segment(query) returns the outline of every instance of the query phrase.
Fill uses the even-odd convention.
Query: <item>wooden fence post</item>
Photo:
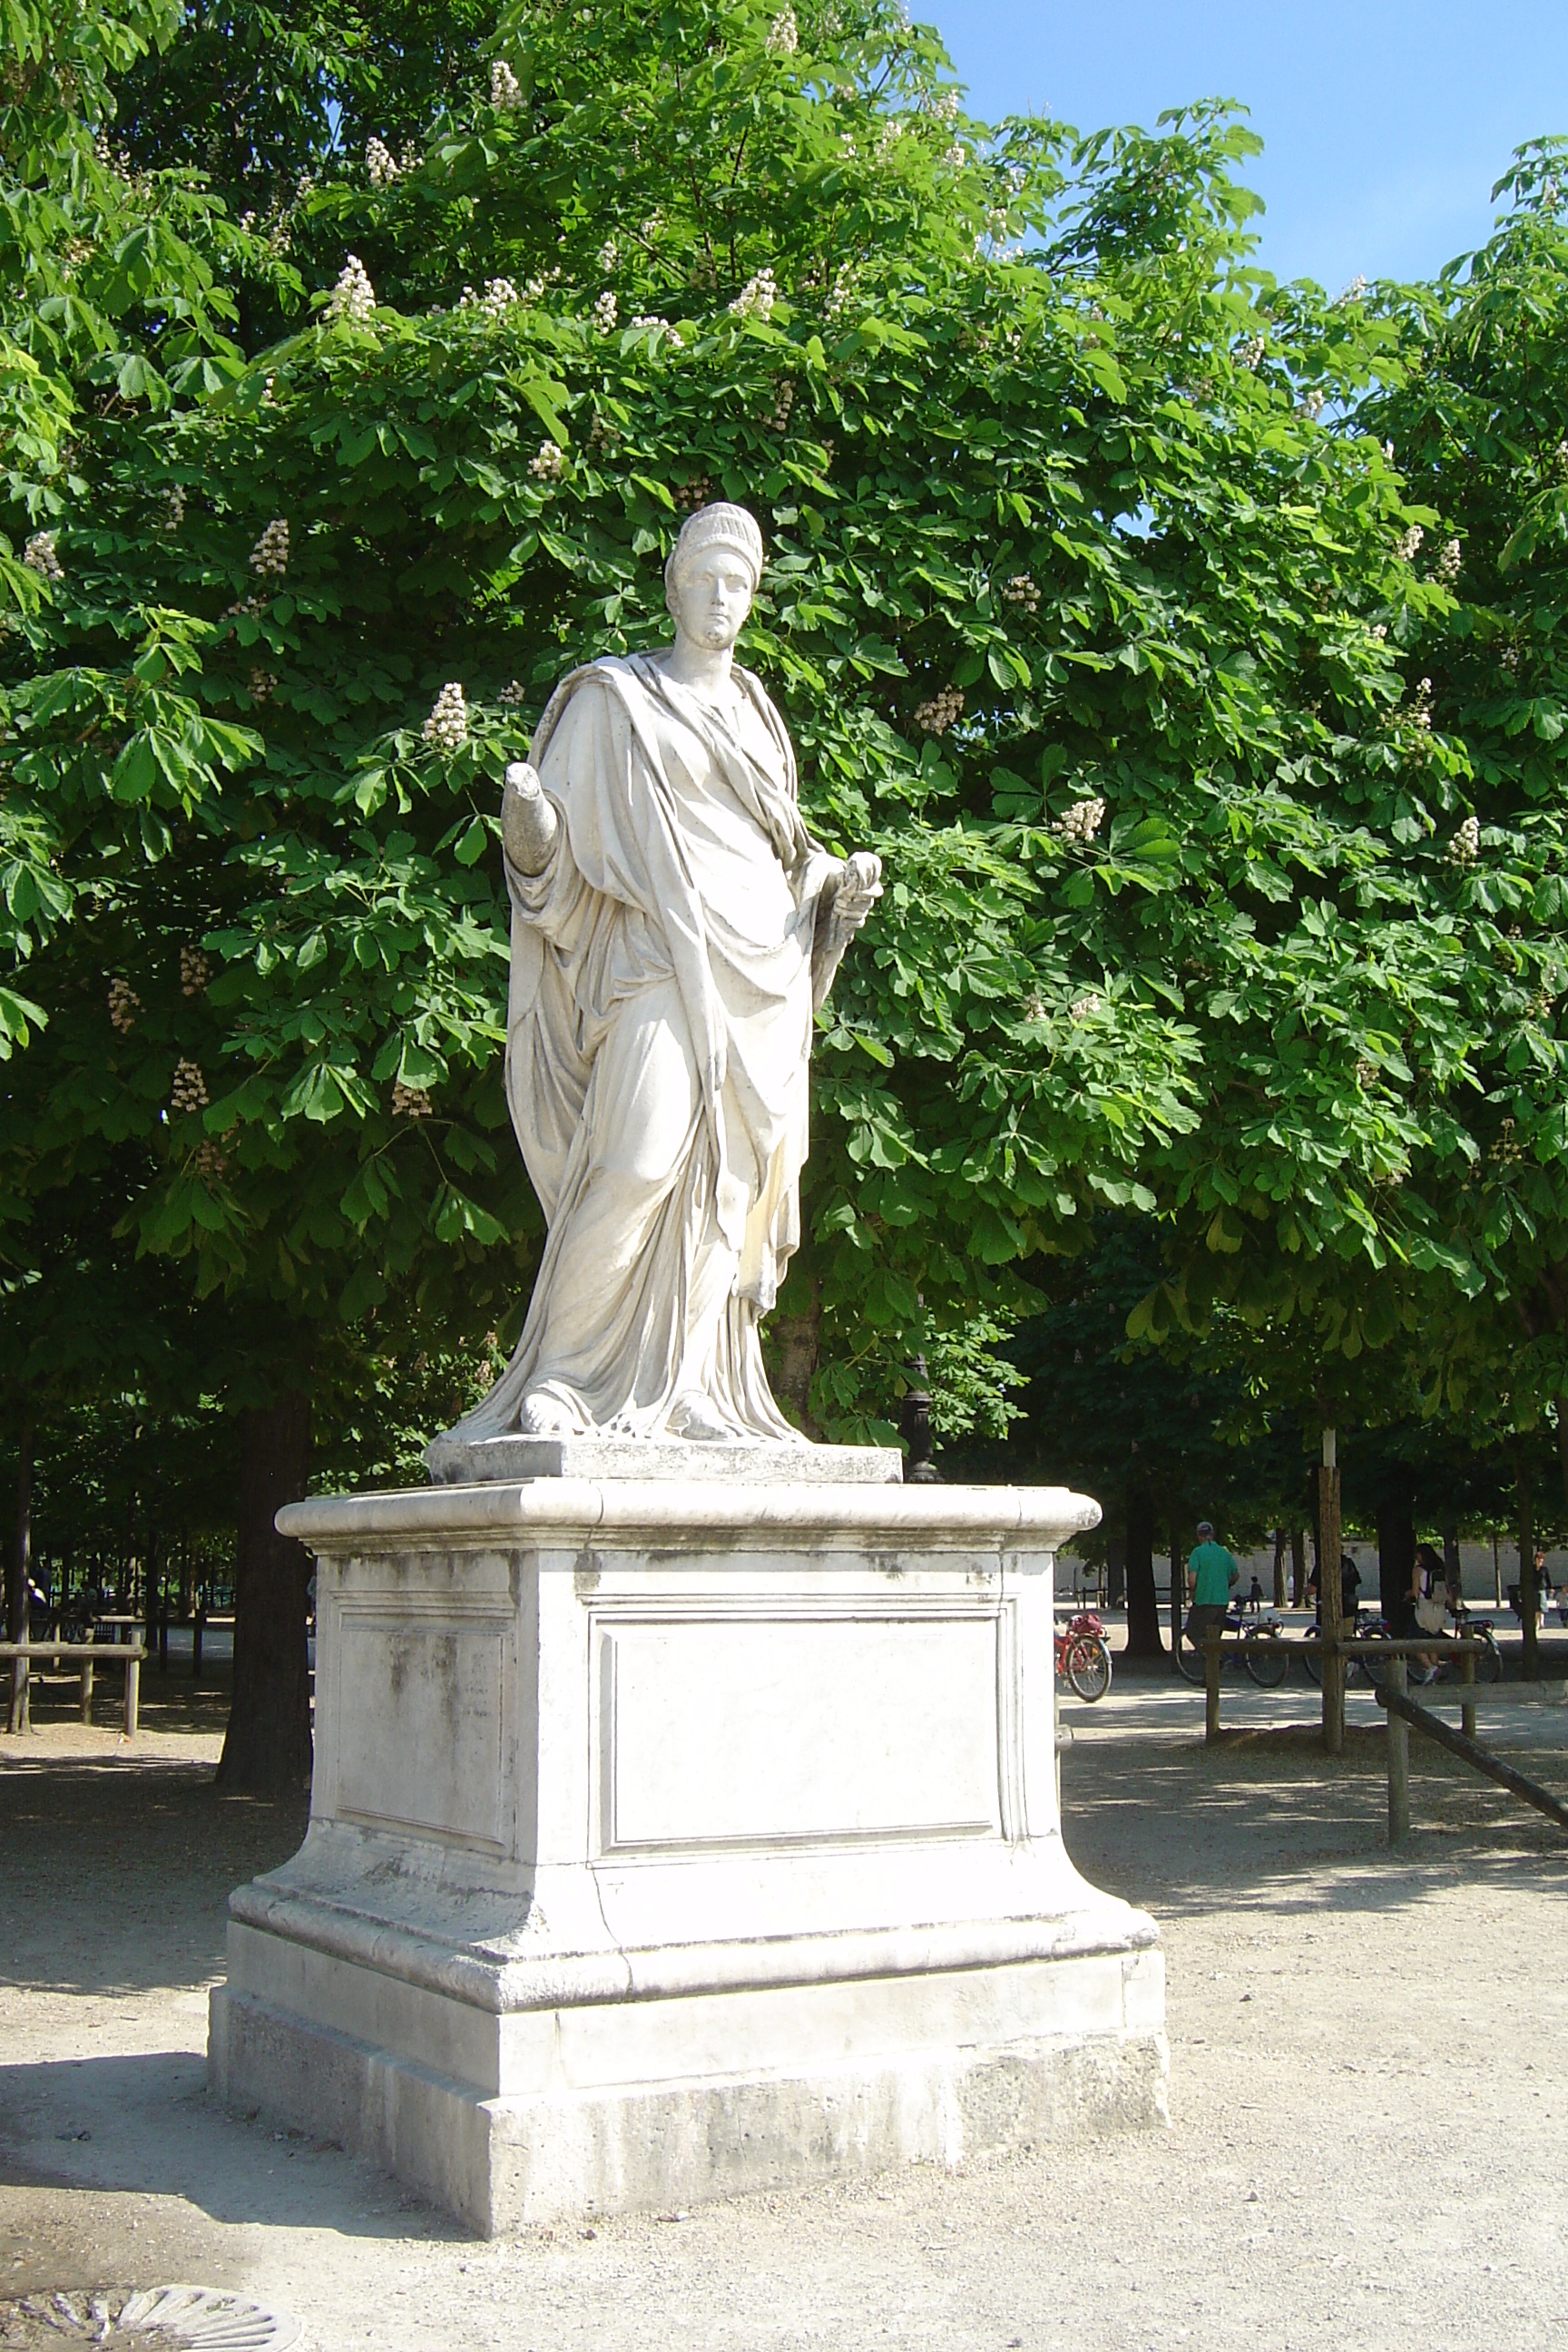
[[[1468,1646],[1463,1653],[1460,1664],[1461,1688],[1473,1692],[1477,1679],[1476,1653],[1473,1646]],[[1472,1697],[1461,1702],[1461,1727],[1467,1738],[1475,1738],[1477,1730],[1476,1706]]]
[[[1320,1473],[1319,1610],[1322,1641],[1322,1732],[1325,1752],[1341,1756],[1344,1746],[1345,1661],[1339,1646],[1342,1630],[1341,1607],[1341,1565],[1342,1547],[1340,1473],[1337,1467],[1336,1431],[1325,1425],[1322,1432],[1323,1462]]]
[[[1205,1744],[1216,1744],[1220,1736],[1220,1685],[1222,1627],[1212,1623],[1205,1630]]]
[[[1389,1843],[1393,1847],[1408,1836],[1410,1826],[1408,1767],[1409,1735],[1407,1722],[1392,1707],[1387,1710],[1387,1762]],[[1401,1654],[1388,1659],[1387,1678],[1389,1690],[1403,1697],[1407,1692],[1406,1658]]]

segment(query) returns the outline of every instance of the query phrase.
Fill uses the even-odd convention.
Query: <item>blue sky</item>
[[[1516,145],[1541,133],[1568,133],[1568,4],[1538,0],[913,0],[911,14],[938,26],[980,117],[1042,110],[1087,131],[1115,123],[1152,123],[1159,112],[1201,96],[1238,98],[1267,148],[1247,176],[1266,203],[1259,259],[1279,275],[1314,277],[1332,293],[1352,278],[1424,276],[1485,239],[1495,214],[1489,194]]]

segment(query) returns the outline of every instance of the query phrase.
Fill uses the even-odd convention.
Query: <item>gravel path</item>
[[[221,1970],[223,1903],[230,1885],[293,1849],[300,1811],[219,1799],[210,1785],[214,1701],[152,1696],[150,1729],[131,1754],[110,1734],[59,1724],[0,1748],[0,2293],[195,2280],[300,2313],[313,2350],[662,2352],[662,2347],[982,2348],[1203,2347],[1205,2352],[1422,2347],[1422,2352],[1521,2352],[1562,2342],[1568,2303],[1568,1839],[1421,1743],[1413,1743],[1413,1840],[1395,1860],[1384,1847],[1381,1732],[1353,1718],[1344,1760],[1329,1764],[1309,1727],[1310,1691],[1226,1693],[1237,1733],[1217,1754],[1201,1748],[1202,1695],[1123,1677],[1099,1709],[1063,1705],[1075,1736],[1062,1760],[1068,1844],[1087,1875],[1153,1910],[1166,1935],[1173,2118],[1168,2133],[1046,2149],[946,2174],[917,2168],[862,2186],[477,2243],[355,2158],[215,2113],[203,2094],[205,1988]],[[1542,1700],[1482,1727],[1538,1779],[1568,1790],[1568,1708]]]

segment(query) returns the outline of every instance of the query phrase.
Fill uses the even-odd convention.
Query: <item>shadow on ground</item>
[[[28,1989],[102,1993],[205,1983],[222,1971],[227,1896],[237,1885],[286,1860],[303,1841],[308,1799],[268,1802],[225,1795],[214,1786],[211,1760],[144,1760],[124,1750],[94,1759],[29,1753],[19,1742],[8,1743],[4,1780],[5,1823],[0,1873],[7,1929],[0,1954],[0,1982]],[[68,1871],[78,1895],[71,1913],[83,1925],[63,1938],[51,1878]]]
[[[1412,1836],[1394,1852],[1387,1843],[1385,1734],[1382,1727],[1348,1726],[1343,1758],[1325,1756],[1318,1726],[1304,1724],[1227,1732],[1216,1748],[1187,1731],[1098,1730],[1076,1740],[1062,1758],[1063,1832],[1074,1862],[1090,1880],[1168,1918],[1241,1903],[1278,1910],[1379,1909],[1419,1902],[1436,1880],[1561,1890],[1568,1881],[1568,1834],[1417,1734],[1411,1740]],[[1504,1740],[1492,1748],[1552,1790],[1568,1790],[1568,1750],[1511,1753]]]

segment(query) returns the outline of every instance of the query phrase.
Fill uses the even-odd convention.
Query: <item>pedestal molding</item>
[[[1154,1948],[1159,1932],[1148,1916],[1100,1896],[1091,1910],[957,1927],[944,1923],[725,1944],[712,1942],[646,1950],[626,1949],[503,1961],[459,1952],[415,1932],[377,1923],[322,1901],[274,1895],[254,1881],[230,1896],[229,1914],[237,1921],[494,2014],[769,1987],[798,1987],[821,1981],[898,1977]]]
[[[1066,1489],[913,1486],[689,1487],[657,1480],[586,1481],[563,1477],[402,1490],[379,1495],[311,1497],[279,1512],[279,1529],[319,1552],[351,1552],[372,1539],[379,1549],[397,1537],[449,1549],[545,1536],[623,1538],[638,1548],[708,1549],[717,1544],[739,1552],[776,1546],[778,1538],[815,1535],[870,1538],[879,1552],[910,1547],[935,1552],[984,1543],[1053,1551],[1068,1537],[1099,1525],[1100,1506]]]

